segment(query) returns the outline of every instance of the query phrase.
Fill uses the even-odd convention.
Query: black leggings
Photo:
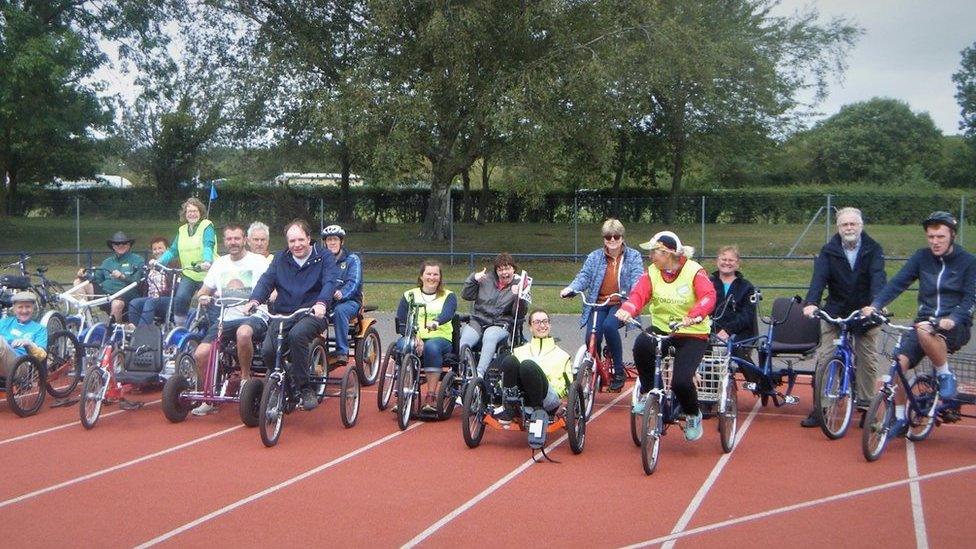
[[[518,387],[522,392],[525,405],[533,407],[542,407],[549,390],[549,383],[541,367],[535,362],[531,360],[520,361],[513,355],[509,354],[502,361],[500,367],[503,378],[503,387],[508,388]]]
[[[699,410],[697,392],[694,380],[694,376],[707,348],[707,340],[691,337],[678,337],[668,340],[661,356],[666,357],[670,349],[674,350],[674,362],[671,388],[678,400],[684,413],[690,415],[696,415]],[[642,332],[636,339],[633,349],[633,355],[638,370],[642,391],[646,392],[654,387],[656,340]]]

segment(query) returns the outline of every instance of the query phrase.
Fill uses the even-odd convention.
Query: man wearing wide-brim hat
[[[47,331],[43,325],[33,319],[37,300],[32,292],[22,291],[14,294],[11,299],[13,315],[0,319],[0,374],[7,377],[17,360],[22,356],[29,355],[40,361],[46,359]]]
[[[89,284],[82,289],[86,295],[110,295],[119,291],[128,285],[139,280],[141,276],[141,270],[145,263],[143,257],[130,251],[136,239],[128,237],[123,231],[119,231],[106,241],[107,246],[115,253],[103,261],[100,267],[89,274]],[[112,300],[109,310],[116,322],[122,322],[128,302],[138,296],[138,290],[134,288]],[[80,284],[86,273],[86,269],[79,269],[74,285]]]

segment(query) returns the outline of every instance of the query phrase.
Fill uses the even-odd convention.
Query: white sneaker
[[[203,403],[192,410],[191,413],[196,416],[205,416],[209,414],[216,413],[220,409],[216,406],[212,405],[208,403]]]

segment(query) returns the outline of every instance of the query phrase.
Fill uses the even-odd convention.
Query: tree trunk
[[[628,148],[628,137],[626,129],[621,128],[619,135],[616,159],[616,166],[613,183],[612,192],[613,205],[611,209],[613,217],[620,218],[620,186],[625,168]]]
[[[481,172],[482,185],[477,223],[481,225],[486,223],[488,218],[488,211],[490,198],[489,179],[490,174],[489,169],[489,164],[487,156],[482,159],[482,174]]]
[[[443,166],[444,162],[436,162],[433,166],[431,191],[424,222],[420,237],[427,240],[436,241],[442,241],[448,239],[450,226],[450,188],[453,177]]]
[[[671,118],[673,123],[671,141],[671,194],[669,207],[666,211],[665,220],[669,225],[673,221],[678,204],[678,198],[680,193],[683,173],[683,163],[686,150],[686,134],[684,130],[685,120],[685,104],[683,100],[675,103]]]
[[[339,210],[338,215],[340,223],[349,223],[352,219],[352,207],[350,193],[350,186],[351,160],[349,152],[346,146],[343,143],[340,147],[339,155],[341,170],[340,191]]]
[[[470,188],[470,168],[461,172],[463,185],[462,200],[462,221],[467,222],[471,222],[472,212],[472,208]]]

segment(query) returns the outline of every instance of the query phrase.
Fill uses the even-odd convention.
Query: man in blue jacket
[[[848,207],[837,210],[837,233],[821,250],[815,261],[813,275],[805,302],[804,313],[811,317],[819,306],[824,288],[828,289],[828,298],[821,308],[833,317],[843,317],[871,303],[885,285],[886,279],[882,247],[863,230],[863,221],[860,210]],[[881,331],[879,326],[864,326],[855,331],[856,396],[858,409],[866,410],[875,390],[875,385],[881,361],[879,350],[881,339]],[[817,368],[823,368],[835,352],[834,340],[839,336],[839,329],[835,326],[821,321],[821,338],[816,357]],[[804,427],[815,427],[819,425],[815,411],[800,423]]]
[[[334,257],[340,273],[333,296],[333,320],[335,335],[335,353],[329,357],[332,365],[343,366],[347,361],[349,350],[349,328],[350,320],[358,314],[363,301],[361,260],[357,254],[350,253],[344,245],[344,241],[346,234],[341,226],[333,224],[326,227],[320,232],[324,246]]]
[[[946,399],[954,397],[957,390],[956,378],[949,369],[947,356],[964,346],[969,341],[976,296],[976,258],[954,242],[958,225],[956,220],[949,212],[935,211],[923,221],[928,246],[915,252],[901,269],[862,313],[868,315],[892,302],[915,281],[919,282],[915,330],[902,336],[898,357],[901,369],[912,368],[925,356],[930,359],[937,373],[940,398]],[[907,425],[904,392],[895,391],[896,424],[891,429],[892,436],[903,434]]]
[[[311,307],[313,314],[286,322],[284,348],[293,350],[288,372],[295,389],[301,391],[302,407],[307,410],[315,408],[319,403],[314,390],[309,386],[308,351],[309,344],[327,329],[326,311],[333,299],[335,283],[340,274],[333,255],[313,244],[309,225],[303,220],[295,220],[286,226],[285,233],[288,248],[275,254],[274,260],[258,281],[245,308],[245,312],[250,312],[258,305],[267,301],[272,291],[277,291],[273,312],[280,314],[289,314],[300,308]],[[270,367],[274,365],[276,340],[280,320],[271,319],[262,348],[264,363]]]

